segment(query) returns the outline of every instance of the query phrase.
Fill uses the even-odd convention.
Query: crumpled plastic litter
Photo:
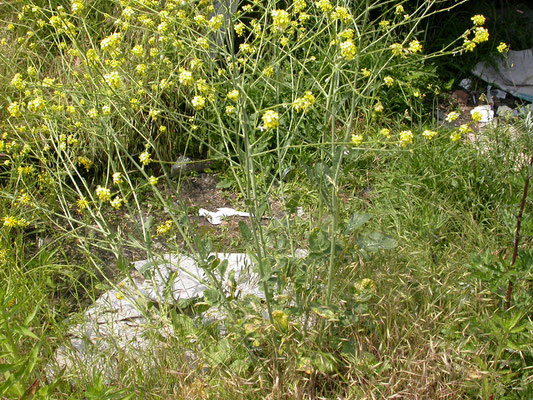
[[[70,343],[59,346],[55,355],[55,362],[48,366],[46,375],[50,380],[63,369],[69,373],[75,374],[81,371],[97,371],[105,377],[111,377],[116,370],[117,363],[125,352],[132,356],[146,357],[147,352],[154,343],[153,333],[157,332],[160,338],[170,337],[173,331],[168,325],[157,323],[150,310],[149,303],[174,304],[181,300],[202,298],[209,285],[206,274],[194,259],[188,256],[167,254],[160,257],[134,262],[135,272],[116,287],[105,292],[81,315],[68,321],[71,325],[67,332]],[[222,289],[228,292],[232,290],[239,297],[251,295],[265,300],[265,294],[260,288],[260,277],[253,269],[253,262],[250,256],[240,253],[212,253],[211,256],[221,261],[227,260],[226,276],[220,277],[215,267],[212,272],[222,284]],[[218,313],[209,309],[207,314],[197,316],[201,323],[222,322],[225,314],[221,309]],[[228,279],[230,271],[236,283],[236,289]]]
[[[506,57],[502,57],[494,63],[480,62],[474,67],[472,73],[488,83],[495,85],[514,96],[533,103],[533,49],[526,49],[528,50],[516,51],[510,50]]]
[[[235,216],[246,217],[250,217],[250,213],[237,211],[231,208],[218,208],[216,212],[212,212],[202,208],[200,208],[197,215],[206,217],[209,222],[214,225],[221,225],[223,218],[228,217]]]

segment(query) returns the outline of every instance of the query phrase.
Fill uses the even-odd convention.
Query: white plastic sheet
[[[495,85],[514,96],[533,103],[533,49],[519,51],[509,51],[506,57],[503,57],[495,63],[480,62],[474,67],[473,74],[487,82]]]

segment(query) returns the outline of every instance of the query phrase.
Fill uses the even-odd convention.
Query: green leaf
[[[241,220],[238,224],[241,236],[246,243],[250,242],[252,238],[252,233],[247,223]]]
[[[30,329],[24,326],[20,326],[13,329],[21,334],[21,335],[33,338],[33,339],[40,340]]]
[[[346,227],[346,231],[348,232],[352,232],[357,229],[359,228],[369,221],[372,217],[370,214],[366,214],[354,213],[349,221],[347,222]]]
[[[310,233],[309,240],[309,246],[312,253],[324,253],[328,251],[330,247],[330,243],[329,241],[328,234],[323,230],[317,228]]]
[[[0,373],[3,373],[11,371],[17,368],[19,366],[16,364],[9,364],[5,363],[7,364],[0,364]]]
[[[365,250],[370,252],[374,252],[380,250],[387,250],[395,248],[397,244],[396,240],[382,233],[378,232],[373,232],[364,235],[357,240],[358,244]]]
[[[222,296],[218,290],[209,288],[204,291],[204,296],[206,301],[211,305],[217,305],[221,303],[222,297]]]

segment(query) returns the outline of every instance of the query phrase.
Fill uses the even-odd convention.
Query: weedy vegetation
[[[491,38],[483,14],[468,14],[468,25],[454,37],[426,46],[428,25],[466,5],[468,1],[253,1],[240,4],[207,0],[49,0],[7,0],[0,3],[0,263],[0,397],[10,399],[345,399],[529,399],[533,397],[532,202],[529,190],[533,159],[531,111],[484,127],[477,113],[454,125],[460,114],[452,110],[440,124],[431,116],[449,88],[437,75],[437,61],[467,56],[489,45],[493,56],[504,57],[510,46]],[[68,325],[104,292],[132,273],[132,261],[159,257],[166,253],[192,255],[210,279],[206,296],[185,304],[163,303],[153,307],[156,328],[149,353],[112,355],[117,364],[111,376],[91,367],[49,375],[56,350],[68,341]],[[221,228],[200,226],[195,213],[202,204],[190,204],[183,195],[196,175],[214,175],[217,194],[252,216]],[[209,256],[212,251],[246,252],[253,257],[265,300],[223,289],[213,270],[224,276],[226,266]],[[171,174],[172,165],[181,154],[210,164],[201,172]],[[198,323],[196,316],[211,310],[223,310],[224,326]]]

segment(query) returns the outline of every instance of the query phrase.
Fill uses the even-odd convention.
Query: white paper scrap
[[[214,225],[218,225],[222,223],[222,219],[225,217],[235,216],[246,217],[250,217],[250,213],[237,211],[231,208],[218,208],[216,212],[212,212],[202,208],[199,208],[199,216],[205,216],[209,222]]]

